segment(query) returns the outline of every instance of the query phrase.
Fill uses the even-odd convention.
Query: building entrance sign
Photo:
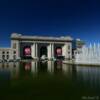
[[[31,56],[31,48],[30,47],[26,47],[24,50],[24,55],[27,56]]]

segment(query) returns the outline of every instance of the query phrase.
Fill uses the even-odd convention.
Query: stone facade
[[[11,48],[7,49],[8,48],[3,49],[3,48],[0,49],[0,55],[1,53],[0,59],[2,59],[2,53],[4,49],[5,52],[9,51],[9,59],[13,59],[13,58],[15,54],[12,53],[15,51],[16,51],[16,59],[22,58],[20,59],[26,58],[30,56],[25,57],[27,56],[25,56],[24,51],[25,47],[29,47],[31,51],[31,53],[30,57],[34,59],[37,59],[41,57],[41,48],[44,47],[46,48],[46,53],[47,51],[46,55],[48,59],[54,58],[56,55],[56,53],[55,52],[58,47],[61,48],[62,52],[62,56],[64,56],[66,60],[67,59],[71,59],[72,57],[72,40],[73,40],[70,36],[62,37],[51,37],[35,36],[25,36],[20,34],[14,33],[11,36]]]
[[[15,49],[9,48],[0,48],[0,58],[1,60],[5,60],[12,59],[10,60],[16,59],[17,55],[17,53]]]

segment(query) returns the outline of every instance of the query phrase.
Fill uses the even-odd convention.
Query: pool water
[[[5,63],[0,63],[0,100],[99,100],[100,98],[100,67],[92,66],[78,66],[63,64],[62,61],[55,62],[53,61],[43,62],[31,61],[29,62],[19,62],[13,63],[15,62]]]

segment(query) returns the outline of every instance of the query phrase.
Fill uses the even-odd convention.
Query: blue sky
[[[85,41],[86,41],[87,44],[91,42],[100,42],[100,1],[98,0],[0,0],[0,47],[6,47],[10,46],[10,37],[11,33],[16,32],[21,33],[24,35],[34,35],[53,36],[65,36],[69,35],[73,37],[74,39],[76,38],[80,38]]]

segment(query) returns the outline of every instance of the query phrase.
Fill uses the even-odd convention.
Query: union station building
[[[11,47],[9,48],[0,48],[0,59],[37,59],[41,58],[42,55],[44,55],[49,59],[56,58],[54,57],[60,56],[64,56],[65,59],[72,59],[72,43],[73,39],[69,36],[63,37],[52,37],[36,36],[25,36],[21,34],[16,33],[12,33],[11,36]]]

